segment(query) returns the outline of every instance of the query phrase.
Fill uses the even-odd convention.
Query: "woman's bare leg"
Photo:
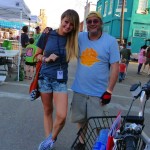
[[[53,94],[51,93],[41,93],[41,97],[43,105],[44,111],[44,122],[45,136],[48,137],[51,132],[52,134],[53,122]]]
[[[68,94],[66,93],[54,93],[54,104],[56,108],[56,116],[53,127],[52,139],[54,140],[58,137],[57,136],[64,126],[65,124],[67,114],[68,108]]]

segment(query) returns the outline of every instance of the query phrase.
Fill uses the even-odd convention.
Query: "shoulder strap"
[[[50,34],[51,30],[50,29],[48,33],[46,33],[45,43],[44,44],[44,49],[45,49],[47,41],[48,41],[48,38]],[[36,53],[34,56],[33,61],[37,56],[38,55],[43,53],[44,52],[40,53]]]
[[[44,49],[45,49],[47,41],[48,41],[48,38],[50,34],[51,30],[50,29],[48,33],[46,33],[45,43],[44,44]]]

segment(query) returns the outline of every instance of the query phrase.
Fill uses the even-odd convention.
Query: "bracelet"
[[[45,59],[47,58],[43,56],[42,58],[42,62],[46,62]]]
[[[111,95],[112,93],[112,91],[111,91],[107,89],[106,91],[110,93]]]
[[[42,61],[43,55],[39,54],[37,57],[38,60],[41,61]]]

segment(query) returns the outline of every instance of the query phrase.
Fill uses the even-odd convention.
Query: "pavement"
[[[31,81],[27,80],[21,81],[19,82],[14,80],[17,74],[18,73],[14,72],[11,77],[7,76],[6,81],[0,85],[0,150],[37,150],[39,144],[44,138],[43,116],[43,112],[41,100],[39,99],[35,101],[31,102],[29,99],[28,89],[29,91],[29,85]],[[128,73],[126,78],[122,83],[117,82],[113,94],[111,102],[108,106],[111,115],[117,115],[118,111],[122,110],[123,114],[126,114],[129,108],[132,99],[131,94],[129,91],[131,85],[140,81],[143,84],[147,82],[150,78],[146,73],[142,73],[142,75],[139,75],[136,73],[137,71],[138,64],[134,62],[130,62],[128,69]],[[70,88],[73,80],[76,67],[76,61],[74,61],[69,63],[69,72],[68,89],[69,101],[68,114],[65,126],[60,134],[56,143],[56,150],[70,150],[70,148],[77,135],[78,130],[75,124],[71,123],[69,117],[70,113],[69,113],[72,96],[72,92]],[[150,119],[149,117],[150,113],[149,108],[150,104],[148,100],[148,102],[145,111],[145,129],[146,133],[150,136],[150,129],[148,125]],[[136,101],[132,109],[131,114],[137,114],[139,109],[139,101]]]

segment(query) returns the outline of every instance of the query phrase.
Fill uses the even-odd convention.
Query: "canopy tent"
[[[34,32],[35,31],[35,27],[40,24],[41,24],[42,21],[41,20],[37,15],[32,15],[30,16],[29,25],[29,31]]]
[[[21,32],[23,20],[29,20],[30,18],[30,13],[31,13],[29,9],[26,5],[24,1],[25,0],[0,0],[0,18],[5,20],[14,21],[19,21],[20,23],[20,34],[21,36]],[[19,69],[18,71],[18,82],[19,80]],[[19,45],[19,49],[21,53],[21,49]],[[20,65],[20,61],[19,59],[19,63]]]
[[[23,0],[0,0],[0,17],[4,19],[9,20],[15,21],[16,20],[20,20],[20,18],[25,19],[29,19],[30,17],[30,13],[31,13],[29,9],[26,5]]]
[[[30,22],[33,23],[41,23],[42,22],[40,18],[39,17],[35,15],[31,15],[30,18]]]

